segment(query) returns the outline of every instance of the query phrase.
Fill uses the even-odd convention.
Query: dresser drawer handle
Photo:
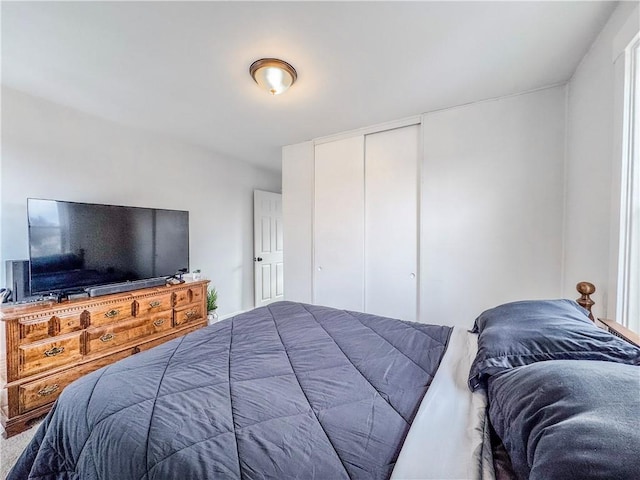
[[[156,320],[152,323],[157,327],[159,327],[164,324],[165,320],[163,319],[159,319],[157,320]]]
[[[112,333],[107,333],[105,334],[99,338],[100,340],[101,341],[105,343],[110,341],[114,339],[115,337],[116,336]]]
[[[54,385],[47,386],[37,392],[37,395],[40,396],[45,397],[43,396],[48,396],[54,393],[59,389],[59,385],[58,384],[54,384]]]
[[[62,347],[54,347],[50,349],[43,352],[46,357],[51,357],[56,356],[64,352],[66,348]]]
[[[153,301],[149,303],[149,305],[151,308],[155,308],[161,305],[161,302],[159,301]]]
[[[120,310],[112,309],[105,313],[105,317],[110,318],[112,318],[118,316],[120,312],[118,311]]]
[[[188,320],[189,319],[196,317],[198,315],[196,311],[190,310],[192,311],[187,311],[185,314]]]

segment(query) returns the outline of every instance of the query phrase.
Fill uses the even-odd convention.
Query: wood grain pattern
[[[157,287],[94,298],[73,300],[58,304],[50,302],[17,306],[3,306],[0,310],[0,326],[4,325],[6,337],[6,362],[0,364],[2,377],[8,382],[1,398],[7,402],[0,406],[0,421],[5,428],[5,437],[21,432],[47,412],[66,386],[79,377],[104,366],[205,326],[207,279],[173,286]]]
[[[75,332],[81,330],[86,327],[86,324],[88,320],[88,312],[85,310],[81,311],[76,311],[65,313],[60,313],[52,317],[51,322],[53,323],[52,336],[61,335],[67,333]]]
[[[189,304],[183,307],[177,308],[174,311],[174,326],[178,326],[183,325],[190,322],[193,322],[204,319],[204,313],[205,309],[201,303],[195,304]]]
[[[172,311],[169,310],[152,314],[96,328],[88,328],[86,331],[85,346],[87,355],[98,352],[111,350],[136,340],[166,331],[172,328]]]
[[[174,295],[174,307],[178,307],[193,303],[198,303],[202,301],[205,296],[205,291],[201,288],[197,288],[193,287],[176,291]]]
[[[595,293],[596,289],[592,283],[586,282],[580,282],[576,285],[576,289],[582,296],[576,300],[577,303],[587,310],[588,310],[590,319],[595,322],[592,312],[592,308],[595,303],[590,296],[591,294]]]
[[[596,288],[592,283],[586,282],[580,282],[576,285],[576,289],[582,296],[575,301],[580,305],[588,310],[590,319],[595,322],[597,326],[604,329],[627,342],[640,347],[640,336],[634,332],[617,322],[612,320],[599,318],[598,317],[597,322],[592,313],[592,308],[595,303],[591,298],[590,295],[596,292]]]
[[[620,324],[612,320],[598,318],[598,322],[599,322],[603,325],[605,329],[614,335],[634,345],[640,347],[640,336],[631,330]]]
[[[20,343],[28,343],[46,338],[53,335],[51,335],[53,331],[52,320],[55,316],[39,322],[19,323],[20,335]]]
[[[137,299],[135,312],[136,316],[146,315],[171,309],[172,305],[172,295],[168,293],[166,294],[158,295]]]
[[[127,300],[123,301],[99,305],[87,308],[89,315],[89,325],[94,327],[111,324],[115,322],[124,321],[133,317],[134,315],[134,300]]]
[[[43,405],[51,403],[56,400],[66,386],[81,376],[85,375],[102,367],[132,355],[137,352],[131,348],[102,358],[96,361],[66,370],[56,375],[52,375],[42,379],[16,386],[19,391],[19,412],[22,414]]]
[[[82,356],[81,349],[82,335],[81,331],[73,334],[60,337],[56,337],[52,340],[42,341],[19,346],[20,365],[19,368],[21,379],[39,372],[78,361]]]
[[[85,310],[75,310],[77,311],[63,312],[50,316],[44,316],[40,321],[19,321],[20,329],[20,343],[29,343],[40,340],[81,330],[85,327],[88,312]]]

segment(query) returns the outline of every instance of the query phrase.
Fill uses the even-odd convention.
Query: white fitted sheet
[[[487,404],[485,391],[471,392],[467,385],[469,370],[477,351],[477,336],[460,327],[454,327],[444,356],[429,389],[422,401],[400,453],[391,477],[393,479],[466,479],[464,480],[494,478],[491,452],[488,443],[486,408]]]

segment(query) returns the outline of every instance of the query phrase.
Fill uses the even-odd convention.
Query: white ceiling
[[[130,126],[176,137],[225,156],[279,171],[280,167],[280,146],[481,99],[516,93],[567,81],[615,7],[615,2],[580,2],[224,2],[37,2],[2,2],[2,84]],[[281,58],[296,66],[299,81],[285,94],[273,98],[257,87],[247,72],[255,59],[273,56]]]

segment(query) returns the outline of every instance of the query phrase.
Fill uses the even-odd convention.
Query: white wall
[[[574,74],[568,85],[567,115],[568,119],[566,168],[566,214],[564,231],[565,247],[563,294],[572,295],[578,281],[586,280],[596,284],[594,315],[615,318],[615,308],[620,198],[620,138],[615,138],[622,119],[620,96],[622,92],[621,64],[614,66],[614,43],[623,26],[631,19],[637,21],[638,11],[637,2],[621,2],[618,6]]]
[[[283,231],[285,241],[284,248],[284,294],[286,300],[311,303],[313,298],[311,279],[313,275],[312,269],[313,223],[314,179],[314,143],[310,141],[299,144],[282,147]],[[302,278],[309,281],[297,281]]]
[[[190,269],[200,268],[219,290],[219,312],[221,316],[253,307],[253,189],[280,192],[281,175],[253,167],[245,163],[222,158],[208,151],[157,135],[129,128],[3,87],[2,92],[2,153],[1,176],[2,273],[4,277],[4,260],[28,258],[26,199],[32,197],[186,210],[190,211]]]
[[[556,86],[529,93],[476,103],[426,114],[422,118],[423,154],[421,172],[420,232],[419,321],[428,323],[471,326],[476,316],[484,310],[504,302],[525,299],[561,297],[565,131],[565,86]],[[312,241],[313,154],[310,142],[283,148],[284,209],[292,215],[285,215],[285,252],[294,255],[302,268],[290,269],[291,261],[285,267],[285,281],[296,284],[302,298],[292,298],[285,292],[287,299],[310,301]],[[569,298],[577,298],[575,291],[569,293]],[[291,223],[302,229],[296,232]]]
[[[560,86],[516,96],[506,97],[426,114],[423,118],[424,152],[422,175],[422,203],[420,312],[421,322],[470,326],[479,312],[504,302],[525,299],[560,297],[561,291],[565,111],[565,88]]]

